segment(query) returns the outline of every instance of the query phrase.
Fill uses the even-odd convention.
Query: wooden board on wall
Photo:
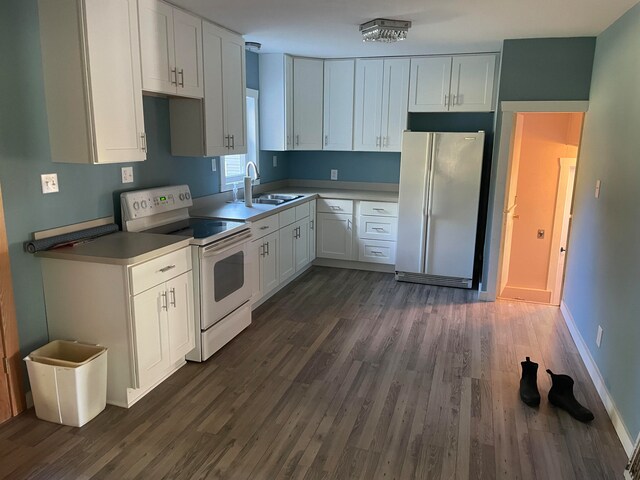
[[[0,188],[0,357],[7,358],[8,373],[6,375],[4,365],[0,365],[0,422],[25,410],[26,404],[23,389],[21,358],[19,350],[16,314],[14,299],[9,255],[1,187]]]

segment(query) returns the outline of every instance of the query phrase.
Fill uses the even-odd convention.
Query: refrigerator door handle
[[[430,243],[432,219],[433,186],[434,180],[435,162],[436,158],[435,153],[435,149],[437,137],[437,134],[434,134],[432,140],[430,151],[430,160],[428,172],[428,188],[426,208],[426,224],[425,249],[423,269],[423,273],[428,273],[428,267],[430,251]]]

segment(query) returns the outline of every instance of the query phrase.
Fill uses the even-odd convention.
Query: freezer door
[[[484,132],[474,133],[433,133],[431,169],[428,173],[427,212],[427,221],[424,263],[424,273],[430,275],[471,279],[473,275],[473,271],[477,224],[484,138]]]
[[[425,232],[426,226],[426,185],[432,134],[425,132],[403,132],[399,194],[398,233],[397,238],[396,270],[401,272],[422,273],[424,262]]]

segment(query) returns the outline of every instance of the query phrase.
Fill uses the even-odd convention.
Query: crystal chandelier
[[[359,29],[362,34],[364,42],[394,42],[406,39],[408,30],[411,26],[411,22],[409,21],[382,19],[375,19],[359,26]]]

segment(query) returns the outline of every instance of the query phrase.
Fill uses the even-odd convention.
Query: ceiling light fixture
[[[261,43],[257,42],[247,41],[249,42],[245,42],[245,49],[254,52],[258,52],[261,48]]]
[[[412,26],[410,21],[384,19],[374,19],[359,26],[359,29],[363,37],[363,42],[385,42],[387,43],[405,40],[407,35],[408,29]]]

